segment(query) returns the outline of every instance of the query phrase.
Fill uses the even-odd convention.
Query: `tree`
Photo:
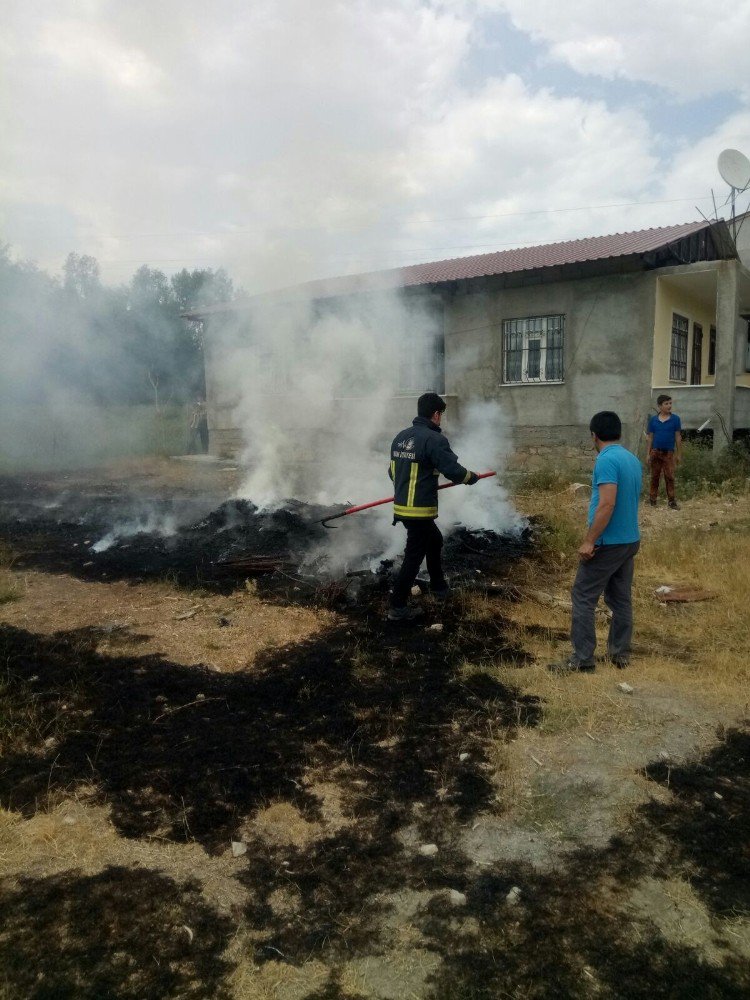
[[[64,280],[63,284],[66,291],[74,294],[80,299],[89,299],[101,291],[100,269],[97,261],[94,257],[87,255],[80,255],[72,251],[67,257],[63,267]]]
[[[184,269],[172,276],[171,283],[173,293],[181,312],[215,304],[232,301],[234,297],[234,289],[232,280],[221,267],[215,272],[211,269],[194,270],[190,272]]]

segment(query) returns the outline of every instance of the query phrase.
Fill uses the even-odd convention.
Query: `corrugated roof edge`
[[[659,250],[700,230],[719,227],[722,245],[730,237],[727,225],[723,220],[712,222],[703,220],[694,222],[518,248],[478,255],[472,255],[384,270],[315,280],[259,294],[246,299],[182,313],[187,318],[199,319],[210,314],[244,311],[264,302],[293,298],[319,299],[366,292],[436,284],[473,278],[540,270],[591,261],[639,255]]]

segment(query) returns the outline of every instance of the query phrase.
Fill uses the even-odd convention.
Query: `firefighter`
[[[426,557],[431,593],[440,600],[448,597],[449,589],[443,573],[441,553],[443,540],[435,521],[438,515],[438,478],[440,474],[454,483],[473,485],[479,480],[477,474],[461,466],[439,426],[447,404],[437,393],[429,392],[419,397],[418,414],[410,426],[397,434],[392,443],[389,474],[394,486],[394,523],[402,522],[408,532],[403,562],[392,589],[388,618],[392,621],[410,621],[422,615],[421,609],[407,607],[407,600],[422,563]]]

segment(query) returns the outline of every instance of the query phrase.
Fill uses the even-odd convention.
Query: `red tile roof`
[[[708,222],[702,221],[521,248],[456,258],[380,271],[316,280],[262,295],[255,298],[284,297],[318,299],[365,292],[440,283],[533,270],[648,253],[667,246],[709,226]],[[199,314],[244,308],[242,301],[229,306],[208,307]]]

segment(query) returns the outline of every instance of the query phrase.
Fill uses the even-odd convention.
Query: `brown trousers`
[[[651,463],[650,500],[656,500],[658,495],[661,476],[664,475],[667,496],[669,500],[675,500],[674,461],[674,451],[653,450],[651,454]]]

